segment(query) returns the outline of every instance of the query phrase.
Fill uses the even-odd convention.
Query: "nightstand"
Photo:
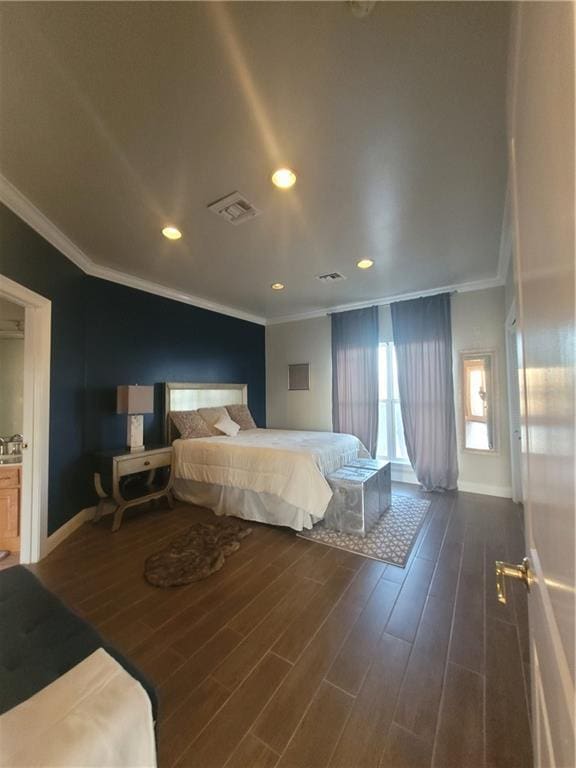
[[[94,483],[99,499],[93,522],[98,522],[109,506],[114,514],[112,531],[117,531],[121,525],[124,512],[128,508],[165,497],[169,506],[173,508],[173,499],[171,491],[173,483],[172,460],[173,450],[171,446],[151,446],[142,451],[135,452],[121,451],[109,451],[96,454],[97,470],[94,474]],[[156,482],[158,471],[164,468],[165,477],[161,483]]]

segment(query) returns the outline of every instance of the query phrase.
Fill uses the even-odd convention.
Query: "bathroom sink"
[[[22,455],[10,455],[8,456],[4,455],[0,455],[0,465],[9,464],[20,464],[22,461]]]

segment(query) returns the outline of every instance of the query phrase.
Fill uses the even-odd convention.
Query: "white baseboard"
[[[84,523],[93,518],[96,507],[94,506],[82,510],[69,520],[52,534],[45,540],[42,555],[43,558],[52,551]]]
[[[394,482],[400,482],[419,485],[418,481],[411,466],[406,464],[392,463],[391,476],[391,480]]]
[[[505,498],[512,498],[512,489],[508,486],[496,486],[459,480],[458,485],[458,491]],[[391,477],[392,481],[419,485],[418,481],[411,466],[409,465],[393,463],[392,468]]]
[[[505,498],[512,498],[512,489],[508,486],[495,486],[464,481],[458,481],[458,489],[463,492],[473,493],[483,495],[493,496]]]
[[[45,540],[42,554],[43,558],[52,551],[84,523],[93,518],[96,507],[94,506],[82,510],[64,524]],[[506,498],[512,498],[512,487],[495,486],[459,481],[458,485],[459,491]],[[414,484],[418,484],[414,471],[409,465],[393,464],[391,476],[392,481]]]

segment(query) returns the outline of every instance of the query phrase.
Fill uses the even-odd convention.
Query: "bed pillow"
[[[257,426],[247,405],[243,404],[227,405],[226,409],[231,419],[238,424],[241,430],[255,429]]]
[[[204,420],[196,410],[189,411],[171,412],[170,415],[172,422],[180,434],[181,439],[186,439],[202,437],[211,437],[212,433]]]
[[[228,417],[228,413],[225,407],[221,406],[222,407],[215,407],[199,408],[198,412],[204,420],[208,427],[212,436],[222,435],[221,431],[215,428],[216,422],[223,418]]]
[[[240,426],[235,422],[227,415],[221,418],[215,423],[214,427],[221,432],[229,436],[236,436],[240,430]]]

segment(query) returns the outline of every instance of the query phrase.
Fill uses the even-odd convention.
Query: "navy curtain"
[[[394,303],[391,307],[394,343],[396,349],[400,402],[407,452],[418,480],[425,490],[456,490],[458,474],[452,360],[451,308],[449,293],[435,296]]]
[[[379,338],[378,307],[332,314],[333,427],[335,432],[353,434],[359,438],[372,456],[375,455],[378,430],[378,352]]]

